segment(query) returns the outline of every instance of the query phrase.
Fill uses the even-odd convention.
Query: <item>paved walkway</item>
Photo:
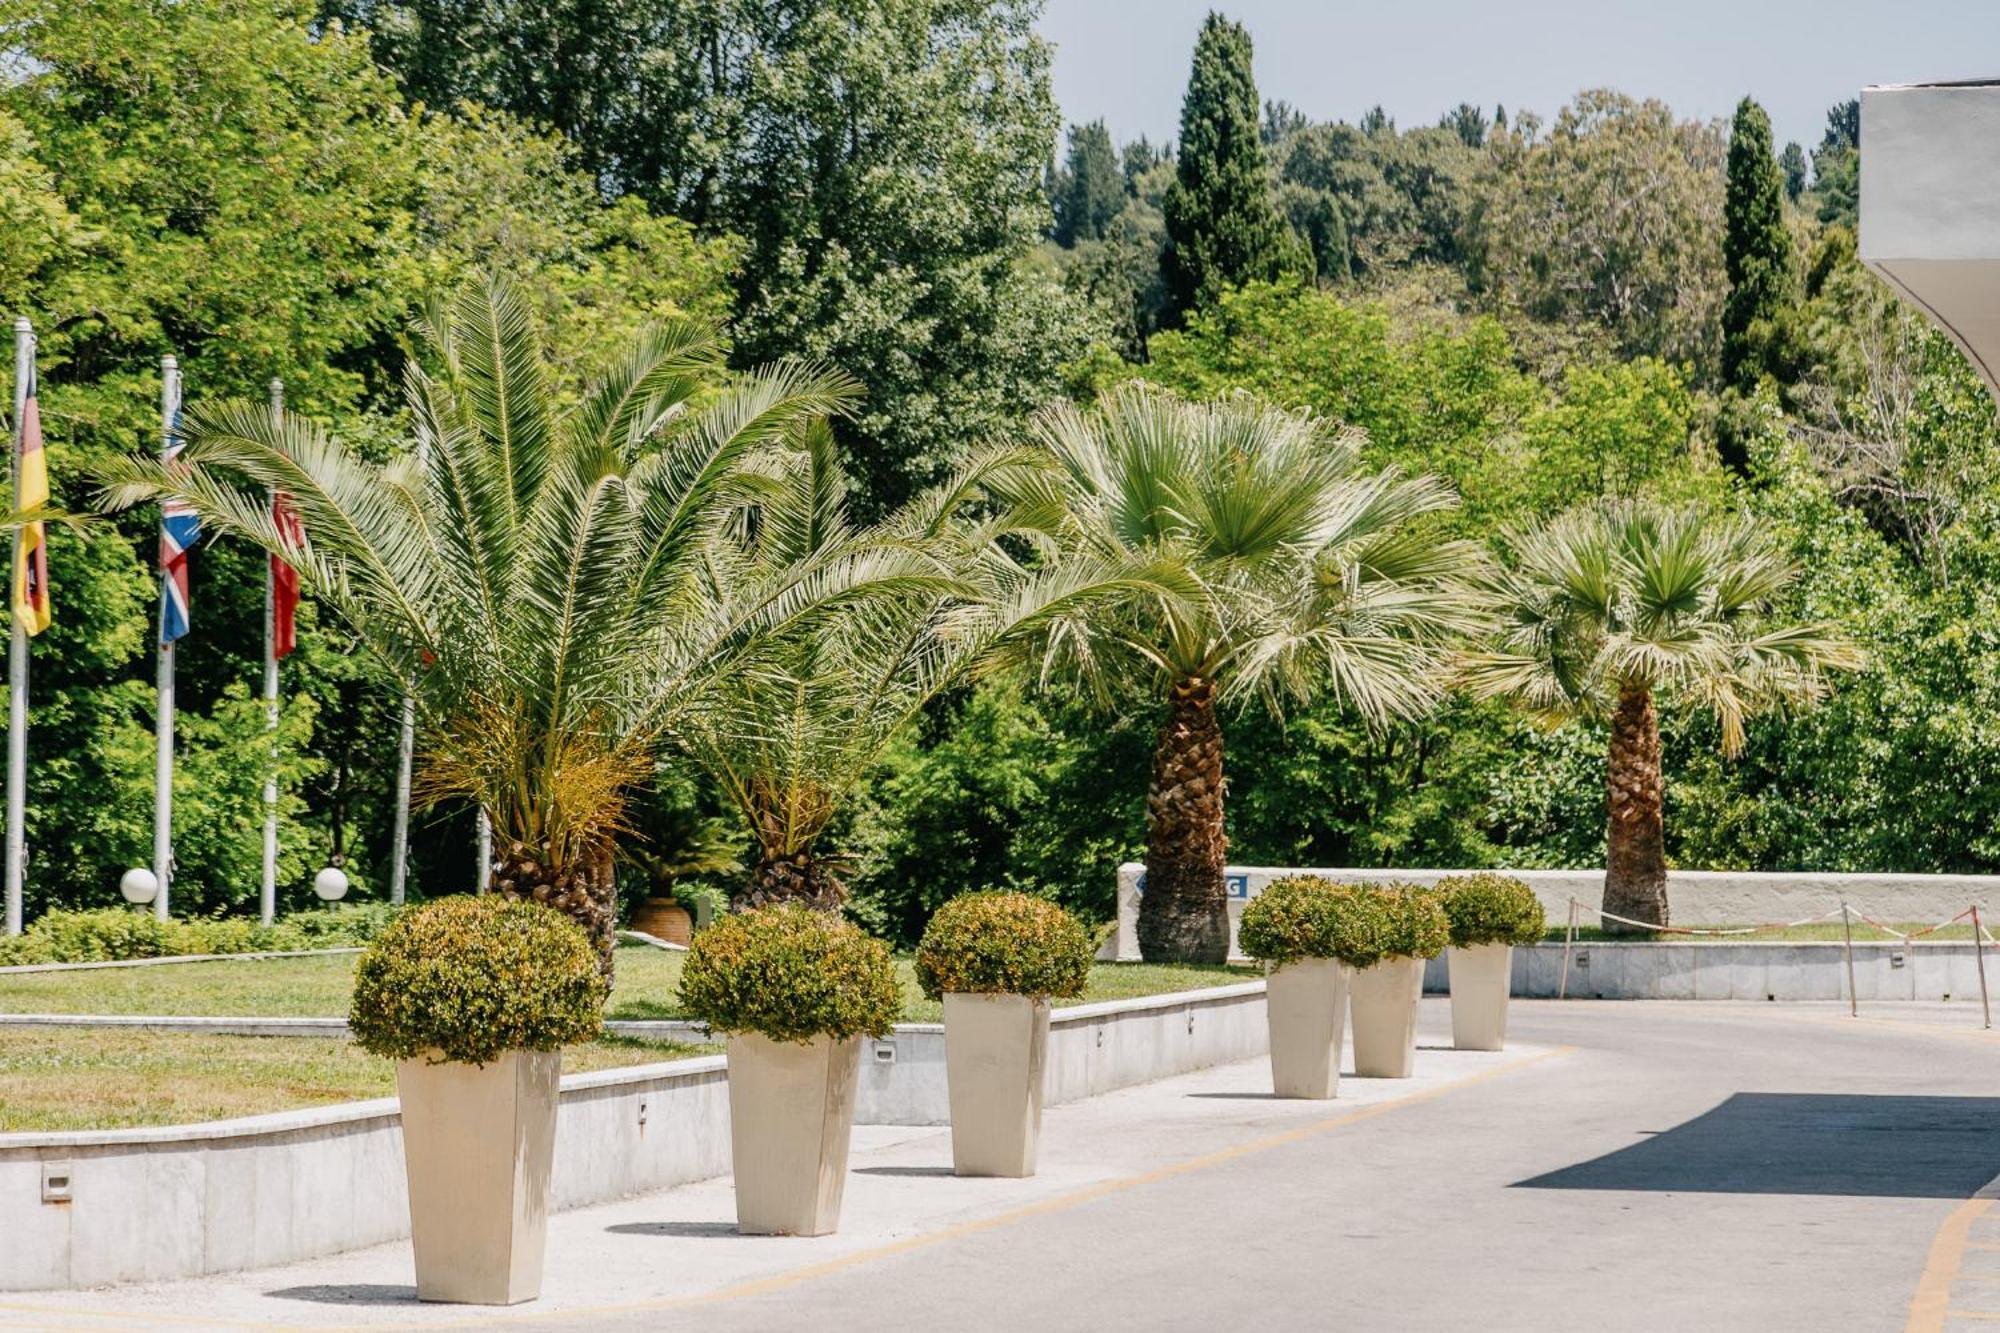
[[[544,1299],[506,1312],[416,1305],[404,1243],[260,1273],[71,1295],[0,1297],[0,1327],[524,1327],[767,1330],[1216,1328],[1753,1330],[1990,1329],[2000,1322],[2000,1205],[1974,1195],[2000,1171],[2000,1037],[1978,1031],[1977,1007],[1897,1005],[1856,1022],[1830,1006],[1572,1002],[1519,1004],[1514,1048],[1500,1056],[1425,1049],[1415,1081],[1346,1080],[1336,1103],[1275,1102],[1262,1061],[1227,1067],[1049,1111],[1042,1174],[1032,1181],[960,1181],[951,1176],[943,1130],[861,1129],[841,1235],[814,1240],[737,1238],[726,1180],[568,1213],[553,1220]],[[1448,1025],[1442,1001],[1426,1001],[1424,1043],[1441,1045]]]

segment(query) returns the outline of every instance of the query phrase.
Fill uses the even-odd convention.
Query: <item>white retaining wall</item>
[[[1947,919],[1976,903],[1987,916],[1989,904],[2000,900],[2000,876],[1674,871],[1668,876],[1671,922],[1680,925],[1730,925],[1796,920],[1837,908],[1842,901],[1880,921],[1930,923]],[[1349,883],[1394,880],[1427,883],[1465,870],[1247,867],[1227,867],[1232,957],[1238,957],[1234,930],[1243,905],[1272,880],[1308,873]],[[1531,885],[1553,925],[1565,921],[1570,897],[1592,908],[1602,902],[1602,870],[1510,870],[1503,872]],[[1118,926],[1098,955],[1104,960],[1136,960],[1140,957],[1136,929],[1144,865],[1128,862],[1118,869]],[[1597,925],[1594,915],[1581,912],[1579,925]]]
[[[0,1133],[0,1290],[74,1288],[262,1267],[392,1240],[409,1234],[398,1103],[384,1099],[203,1125],[69,1133]],[[730,1170],[726,1062],[719,1056],[564,1077],[551,1188],[556,1208],[573,1207],[723,1174]],[[1045,1100],[1058,1103],[1262,1053],[1268,1048],[1261,981],[1219,988],[1058,1010],[1052,1023]],[[865,1043],[857,1116],[862,1123],[947,1124],[942,1025],[900,1026],[888,1040]],[[68,1181],[67,1201],[44,1201],[46,1177]]]
[[[1613,942],[1590,941],[1573,946],[1566,993],[1570,998],[1603,999],[1834,1001],[1848,999],[1846,957],[1841,943]],[[1860,1002],[1979,999],[1978,960],[1972,943],[1854,943],[1854,994]],[[1562,985],[1562,944],[1545,943],[1515,949],[1512,962],[1512,994],[1532,998],[1556,998]],[[1447,990],[1447,958],[1441,957],[1426,965],[1425,990],[1439,994]],[[2000,949],[1986,949],[1987,982],[2000,999]]]

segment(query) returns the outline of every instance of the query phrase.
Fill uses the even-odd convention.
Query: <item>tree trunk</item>
[[[1606,873],[1602,910],[1662,927],[1669,922],[1663,830],[1663,790],[1660,741],[1656,714],[1650,690],[1640,685],[1622,686],[1612,721],[1607,768],[1608,819]],[[1611,933],[1638,929],[1607,920],[1602,925]]]
[[[809,850],[789,855],[764,853],[752,872],[746,888],[731,899],[731,910],[738,912],[789,902],[798,902],[824,912],[837,912],[847,896],[845,887],[828,864]]]
[[[1146,873],[1137,930],[1142,956],[1149,962],[1225,962],[1230,938],[1224,868],[1227,843],[1224,828],[1223,737],[1216,718],[1213,681],[1195,678],[1174,684],[1170,693],[1170,715],[1157,740],[1147,804],[1148,819]]]
[[[576,868],[552,873],[543,850],[517,841],[498,843],[490,879],[491,890],[513,899],[538,901],[570,915],[582,927],[599,954],[601,967],[608,984],[614,979],[617,909],[615,862],[610,843],[591,849]]]

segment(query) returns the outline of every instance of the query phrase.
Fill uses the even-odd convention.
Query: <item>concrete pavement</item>
[[[1411,1083],[1346,1079],[1336,1103],[1274,1102],[1263,1062],[1234,1065],[1049,1111],[1041,1176],[1031,1181],[960,1181],[950,1176],[948,1138],[939,1130],[859,1130],[842,1234],[816,1240],[736,1238],[726,1180],[564,1214],[553,1220],[544,1300],[505,1312],[417,1306],[405,1244],[280,1269],[157,1286],[0,1300],[0,1327],[493,1326],[739,1330],[1216,1328],[1765,1330],[1987,1328],[2000,1320],[2000,1210],[1973,1195],[2000,1171],[2000,1038],[1978,1031],[1977,1007],[1903,1005],[1856,1022],[1830,1006],[1519,1003],[1512,1050],[1497,1056],[1426,1049]],[[1425,1002],[1424,1043],[1442,1046],[1449,1026],[1443,1001]]]

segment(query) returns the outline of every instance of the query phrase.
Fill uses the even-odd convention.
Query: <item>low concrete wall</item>
[[[1796,920],[1837,908],[1842,901],[1878,920],[1930,923],[1947,919],[1976,903],[1986,915],[1990,903],[2000,900],[2000,876],[1674,871],[1669,876],[1670,919],[1678,925],[1730,925]],[[1231,957],[1238,956],[1234,932],[1242,907],[1268,883],[1290,875],[1311,874],[1345,882],[1396,880],[1429,883],[1465,870],[1247,867],[1230,866],[1226,869],[1231,923]],[[1553,924],[1565,921],[1570,897],[1592,907],[1602,901],[1602,870],[1507,870],[1535,890]],[[1098,954],[1105,960],[1135,960],[1140,957],[1136,929],[1144,866],[1127,862],[1118,870],[1118,926]],[[1579,924],[1597,925],[1595,918],[1583,912]]]
[[[388,1241],[409,1234],[398,1103],[382,1100],[199,1125],[58,1134],[0,1133],[0,1290],[74,1288],[263,1267]],[[729,1170],[728,1090],[724,1058],[700,1058],[564,1077],[551,1189],[556,1208],[573,1207],[723,1174]],[[1232,986],[1059,1010],[1052,1021],[1045,1097],[1052,1105],[1261,1053],[1268,1048],[1261,981]],[[872,1124],[948,1124],[942,1025],[902,1025],[887,1040],[865,1043],[857,1119]],[[704,1039],[703,1030],[682,1022],[620,1025],[678,1039]],[[253,1030],[296,1032],[328,1020],[230,1020]],[[52,1176],[67,1181],[67,1200],[44,1200]]]
[[[1848,999],[1846,959],[1841,943],[1591,942],[1574,945],[1566,993],[1570,998],[1619,999],[1835,1001]],[[1978,960],[1972,943],[1855,943],[1854,948],[1854,991],[1859,1002],[1978,999]],[[1515,949],[1512,964],[1512,994],[1530,998],[1556,998],[1562,985],[1562,944],[1544,944]],[[1446,957],[1428,963],[1424,987],[1433,994],[1448,991]],[[2000,991],[2000,951],[1988,946],[1988,984]]]

